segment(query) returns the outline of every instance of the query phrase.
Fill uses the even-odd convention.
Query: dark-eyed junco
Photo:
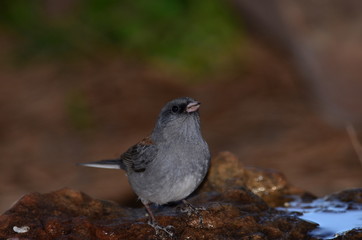
[[[201,134],[199,112],[200,103],[189,97],[183,97],[168,102],[162,109],[159,115],[158,120],[152,134],[130,148],[117,159],[113,160],[105,160],[94,162],[81,164],[81,165],[91,167],[122,169],[126,171],[131,186],[134,191],[139,197],[146,208],[151,220],[150,225],[157,229],[162,227],[157,225],[153,214],[149,206],[150,203],[155,203],[160,205],[185,199],[198,187],[203,180],[209,168],[210,154],[208,146]]]

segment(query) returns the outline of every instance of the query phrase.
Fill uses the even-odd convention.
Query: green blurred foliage
[[[66,97],[66,99],[65,106],[69,122],[72,128],[78,131],[79,132],[84,133],[94,128],[94,123],[90,105],[86,98],[86,96],[83,92],[73,89],[75,90],[70,91]]]
[[[158,0],[154,1],[144,0],[73,0],[70,8],[60,14],[54,14],[46,9],[46,4],[56,0],[1,0],[0,5],[0,27],[17,38],[17,56],[26,61],[38,56],[42,56],[59,58],[64,57],[68,58],[81,55],[94,56],[101,51],[107,51],[132,57],[143,59],[178,70],[200,73],[206,72],[225,64],[235,56],[235,48],[242,45],[242,32],[239,25],[232,17],[226,4],[221,0]]]

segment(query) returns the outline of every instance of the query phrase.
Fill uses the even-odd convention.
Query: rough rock
[[[277,199],[279,204],[285,198],[279,196],[283,194],[298,194],[298,196],[309,195],[301,190],[290,186],[281,174],[274,172],[243,168],[235,157],[229,153],[222,153],[214,159],[206,182],[189,200],[194,206],[206,208],[197,214],[186,214],[181,204],[176,204],[157,207],[153,207],[156,218],[159,224],[163,226],[172,225],[173,238],[163,232],[156,236],[154,229],[147,224],[148,216],[143,208],[126,208],[112,202],[94,199],[81,192],[66,188],[54,192],[42,194],[38,193],[31,193],[24,196],[10,209],[0,216],[0,239],[144,239],[252,239],[256,240],[271,239],[315,239],[307,233],[316,228],[316,224],[304,221],[298,218],[298,214],[279,211],[269,205],[276,205],[273,199]],[[352,236],[360,236],[361,232],[356,230],[348,233]],[[279,197],[267,197],[268,195],[274,195]]]
[[[353,229],[344,234],[335,238],[334,240],[358,240],[362,239],[362,229]]]
[[[243,186],[247,188],[267,202],[269,206],[275,207],[284,205],[284,203],[292,200],[290,196],[297,195],[308,201],[315,199],[315,196],[299,188],[295,187],[288,183],[285,177],[282,173],[269,169],[261,169],[249,167],[244,167],[241,162],[236,156],[229,152],[222,152],[212,159],[212,162],[207,179],[199,191],[223,191],[226,189],[241,186]]]
[[[349,202],[362,204],[362,189],[348,189],[328,196],[327,200],[336,200],[334,199],[344,202]]]
[[[114,203],[92,199],[85,194],[71,189],[63,189],[51,193],[43,194],[35,193],[29,194],[20,199],[14,206],[0,217],[0,238],[39,239],[152,239],[156,238],[154,230],[146,224],[147,220],[143,209],[131,209],[123,208]],[[176,239],[296,239],[306,239],[307,232],[313,229],[315,225],[301,220],[296,217],[272,209],[260,198],[245,188],[237,188],[228,190],[223,193],[216,192],[202,193],[190,200],[197,206],[202,206],[207,209],[200,213],[203,219],[202,225],[197,214],[189,216],[181,212],[179,208],[172,206],[168,206],[157,209],[156,214],[157,221],[164,226],[173,225]],[[14,227],[21,228],[29,228],[27,232],[20,233],[14,232]],[[160,238],[168,237],[161,234]]]

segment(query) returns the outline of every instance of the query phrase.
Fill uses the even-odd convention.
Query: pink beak
[[[188,104],[186,108],[186,112],[191,113],[197,111],[199,108],[201,103],[199,102],[195,102],[197,101],[193,102],[192,102]]]

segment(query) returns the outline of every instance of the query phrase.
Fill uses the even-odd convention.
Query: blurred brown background
[[[34,191],[46,192],[65,187],[77,188],[93,197],[131,203],[135,201],[122,171],[76,167],[75,163],[115,157],[142,138],[150,133],[160,109],[165,102],[180,96],[190,96],[202,102],[201,113],[203,133],[213,154],[226,150],[235,153],[245,165],[281,170],[291,183],[319,195],[362,185],[362,166],[345,128],[351,123],[359,133],[362,114],[362,67],[362,3],[358,1],[267,1],[219,0],[209,1],[161,0],[157,1],[75,0],[41,0],[37,1],[5,0],[0,3],[0,174],[0,211],[4,211],[23,194]]]

